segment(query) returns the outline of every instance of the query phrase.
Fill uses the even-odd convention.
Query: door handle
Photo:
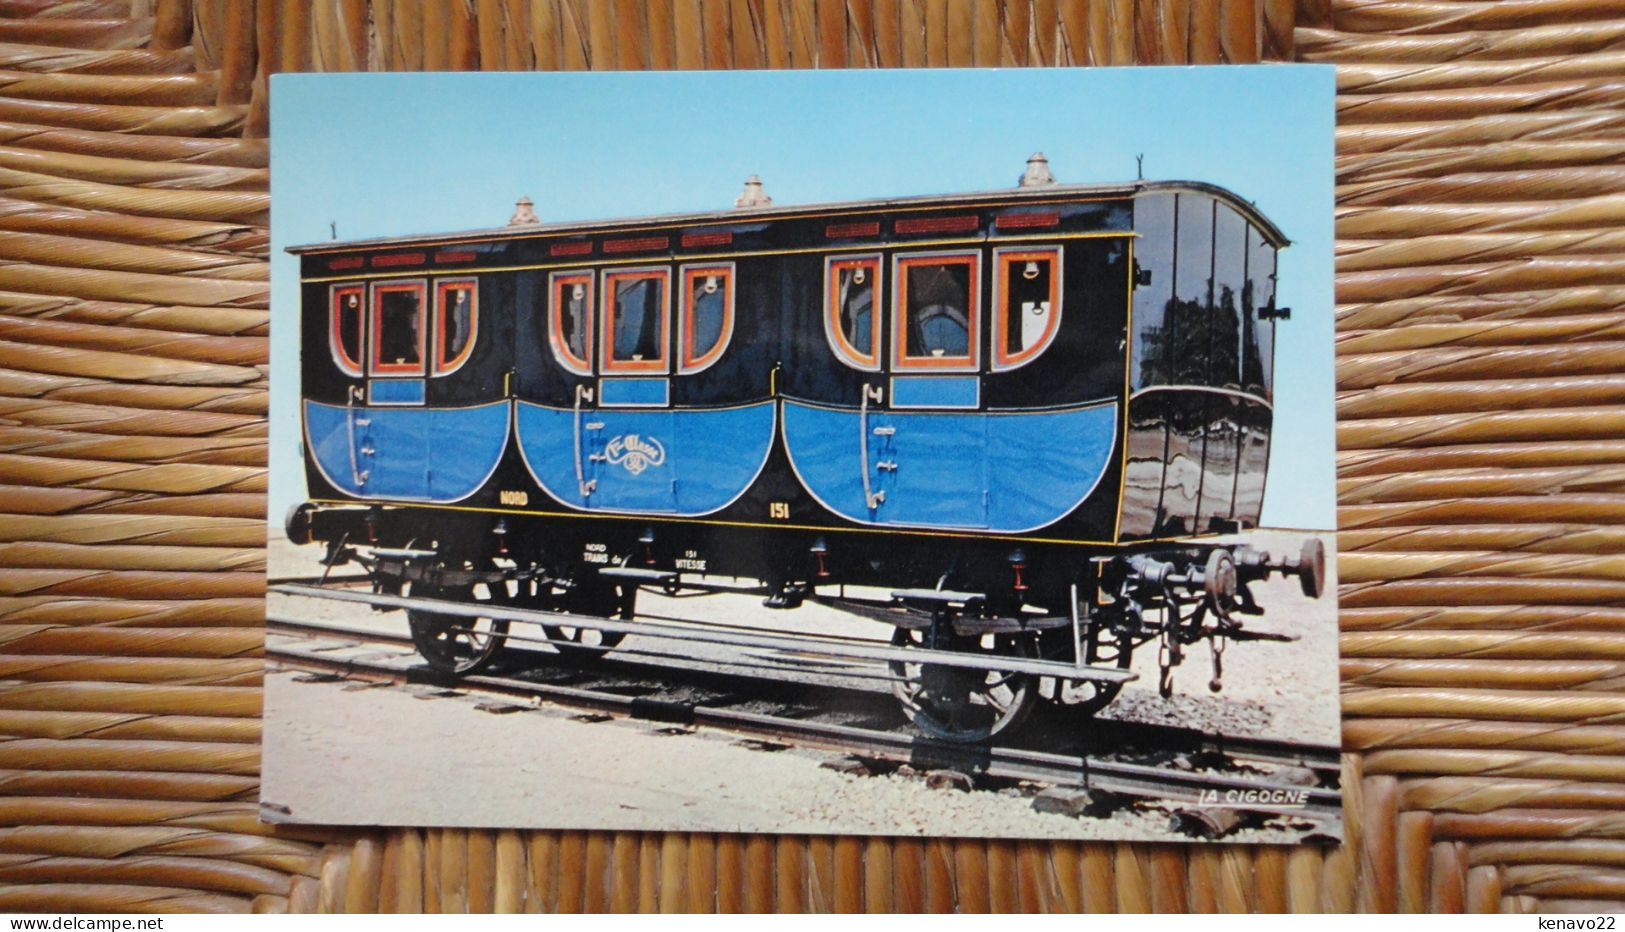
[[[883,388],[864,384],[860,400],[860,467],[867,508],[872,511],[885,501],[885,490],[876,491],[872,487],[868,459],[868,440],[869,436],[868,415],[870,400],[879,403],[883,398]]]
[[[593,388],[578,383],[575,389],[573,422],[574,458],[575,471],[579,493],[584,500],[592,494],[596,486],[596,480],[586,480],[583,460],[582,423],[582,402],[592,403],[594,396]],[[600,423],[595,429],[602,427]]]
[[[355,401],[362,397],[362,390],[357,386],[351,386],[346,397],[346,408],[347,446],[353,482],[358,489],[367,482],[369,472],[360,468],[357,458],[358,454],[357,449],[356,429],[358,422],[363,426],[370,425],[370,419],[356,417]],[[371,455],[376,451],[369,445],[361,451],[365,455]]]

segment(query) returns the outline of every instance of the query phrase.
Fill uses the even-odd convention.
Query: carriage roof
[[[1278,248],[1291,244],[1284,234],[1251,202],[1220,186],[1194,181],[1141,181],[1115,184],[1058,184],[947,195],[932,195],[795,205],[728,209],[616,219],[530,224],[451,232],[324,242],[288,247],[289,254],[309,254],[422,244],[453,244],[464,241],[500,239],[516,240],[554,235],[675,226],[720,226],[803,217],[875,212],[903,208],[977,206],[992,202],[1005,206],[1026,201],[1043,202],[1087,197],[1111,199],[1130,198],[1141,194],[1185,192],[1201,194],[1229,205],[1260,230]]]

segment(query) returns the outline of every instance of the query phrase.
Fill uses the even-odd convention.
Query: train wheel
[[[473,617],[415,609],[408,609],[408,621],[414,645],[434,670],[455,675],[469,675],[487,668],[501,653],[509,627],[509,621],[480,617]],[[459,588],[435,587],[414,582],[409,595],[469,603],[502,601],[489,583]]]
[[[630,620],[634,617],[637,587],[600,584],[571,590],[561,601],[563,611],[575,614]],[[560,653],[581,656],[598,656],[618,646],[626,636],[624,632],[613,632],[592,628],[561,625],[543,625],[545,635]]]
[[[923,663],[895,661],[889,665],[896,679],[894,691],[908,720],[927,735],[946,741],[965,743],[984,741],[1022,724],[1039,694],[1032,675]],[[984,654],[1026,658],[1034,655],[1029,639],[987,635],[980,638],[957,638],[958,650]],[[929,631],[899,627],[894,630],[892,646],[928,650]]]
[[[1110,704],[1121,691],[1122,684],[1087,680],[1072,680],[1044,677],[1040,684],[1040,693],[1044,698],[1077,714],[1092,716]],[[1134,642],[1126,636],[1113,636],[1099,626],[1093,626],[1085,635],[1084,656],[1086,665],[1130,669]],[[1044,642],[1044,658],[1071,663],[1075,656],[1070,644],[1070,629],[1058,629],[1067,633],[1067,638]]]

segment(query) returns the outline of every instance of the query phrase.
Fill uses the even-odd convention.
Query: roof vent
[[[1050,170],[1048,158],[1041,152],[1036,152],[1026,161],[1026,168],[1018,183],[1018,187],[1048,186],[1058,184]]]
[[[745,181],[743,191],[735,201],[735,208],[751,208],[771,206],[773,200],[765,192],[759,176],[752,175]]]
[[[540,219],[534,210],[533,201],[527,196],[522,196],[516,203],[515,210],[507,225],[511,226],[532,225],[541,224]]]

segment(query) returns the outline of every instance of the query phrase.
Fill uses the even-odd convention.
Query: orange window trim
[[[900,257],[894,284],[893,316],[894,320],[894,369],[974,369],[977,364],[979,345],[979,289],[977,253]],[[909,268],[916,266],[934,266],[939,265],[965,265],[968,269],[968,297],[966,311],[967,340],[968,354],[961,356],[910,355],[907,344],[908,312],[907,304]]]
[[[879,256],[853,259],[832,261],[829,265],[829,277],[827,283],[826,316],[829,328],[837,345],[837,351],[855,364],[867,367],[879,367],[881,325],[879,276],[881,265]],[[867,354],[861,353],[848,341],[840,320],[840,301],[839,276],[842,271],[861,269],[867,270],[872,290],[870,330],[871,334],[871,352]]]
[[[438,327],[437,332],[436,374],[447,374],[459,368],[471,354],[477,337],[479,315],[477,282],[473,279],[438,281],[436,287]],[[462,350],[452,359],[445,359],[447,338],[446,319],[449,309],[446,299],[447,292],[466,289],[470,298],[469,318],[467,339]]]
[[[552,278],[549,332],[552,345],[556,356],[570,369],[581,375],[590,375],[594,338],[594,329],[592,317],[594,306],[594,275],[590,272],[555,274]],[[563,330],[564,287],[578,285],[584,286],[584,297],[582,303],[582,312],[587,318],[583,323],[583,346],[584,358],[575,356],[569,348],[568,340]]]
[[[404,374],[424,374],[426,370],[426,329],[424,320],[426,299],[426,286],[420,282],[408,283],[382,284],[373,286],[372,369],[373,373]],[[414,292],[418,298],[417,317],[418,361],[414,363],[385,363],[379,355],[382,348],[382,298],[386,293]]]
[[[333,355],[342,371],[357,376],[363,375],[363,364],[361,360],[350,356],[344,347],[342,336],[342,319],[341,300],[347,295],[357,296],[355,330],[358,355],[364,355],[365,316],[365,288],[361,286],[345,286],[333,289],[330,326],[330,341]]]
[[[681,369],[685,372],[694,371],[705,368],[722,355],[731,339],[734,313],[734,298],[732,269],[727,266],[686,268],[683,273],[683,307],[684,327]],[[716,344],[704,354],[698,357],[694,357],[695,329],[694,284],[700,277],[713,275],[718,277],[723,291],[723,321]]]
[[[665,372],[667,368],[667,350],[670,303],[670,272],[664,269],[605,273],[605,285],[602,299],[603,305],[600,315],[600,325],[602,329],[602,350],[601,368],[603,372]],[[615,296],[617,282],[638,280],[655,280],[659,282],[661,292],[660,307],[659,354],[654,360],[616,360],[614,342],[615,320]]]
[[[1014,367],[1035,357],[1045,349],[1055,334],[1060,316],[1059,274],[1060,270],[1059,249],[1042,249],[1028,251],[999,253],[996,303],[994,308],[993,343],[996,365],[1002,368]],[[1011,309],[1008,298],[1010,276],[1014,265],[1028,261],[1041,261],[1050,263],[1049,301],[1051,310],[1044,331],[1035,343],[1014,354],[1007,354],[1005,334]]]

